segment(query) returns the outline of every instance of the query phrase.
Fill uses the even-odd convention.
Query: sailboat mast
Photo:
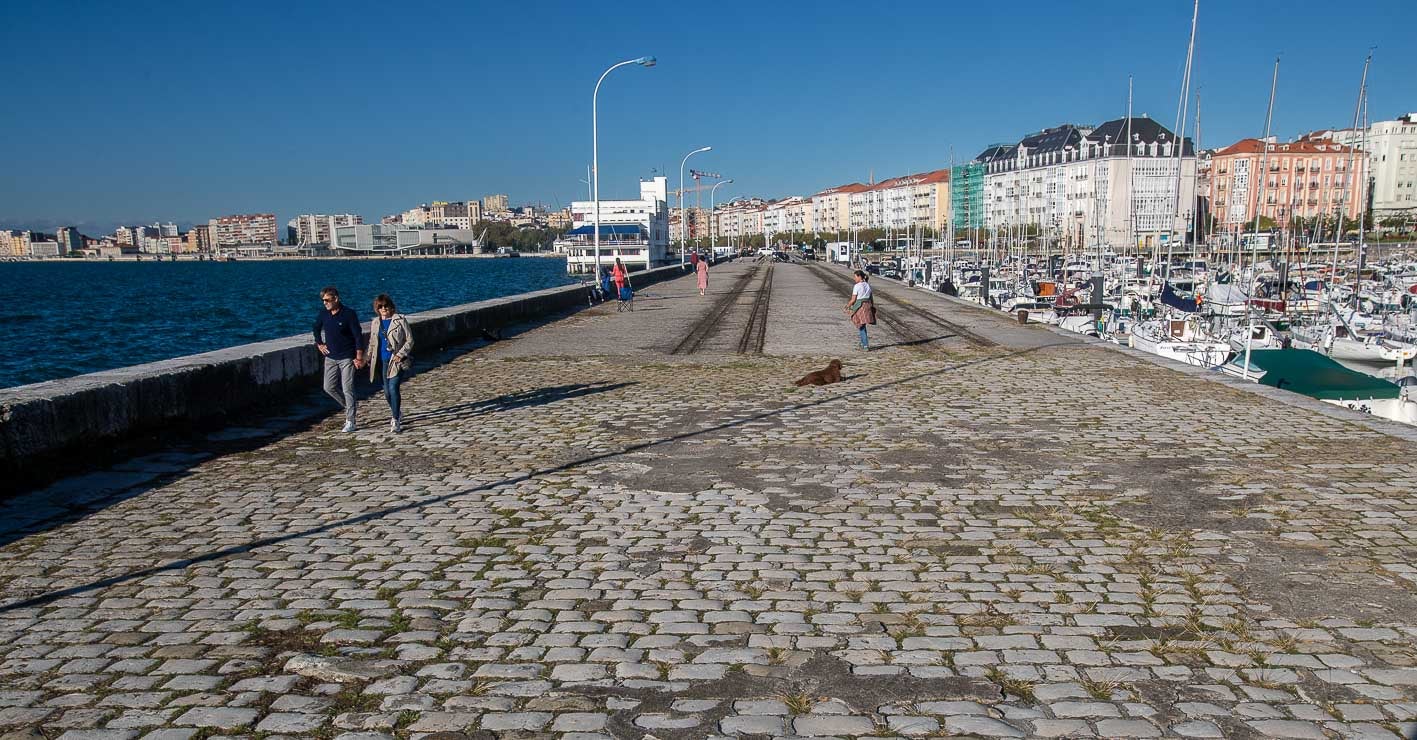
[[[1359,301],[1359,289],[1362,271],[1366,262],[1365,230],[1368,200],[1366,190],[1368,180],[1365,167],[1363,176],[1359,184],[1355,186],[1355,191],[1359,204],[1359,234],[1357,260],[1357,267],[1354,286],[1354,304],[1356,309]],[[1367,138],[1368,126],[1368,105],[1365,80],[1364,78],[1362,97],[1362,121],[1361,148],[1366,157],[1368,150]],[[1350,178],[1357,177],[1358,173],[1354,166],[1350,165]]]
[[[1201,232],[1200,231],[1200,194],[1198,190],[1198,175],[1199,163],[1198,160],[1192,174],[1193,187],[1192,210],[1192,230],[1194,252],[1199,253]],[[1195,145],[1197,159],[1199,156],[1201,145],[1201,96],[1198,89],[1196,96]]]
[[[1350,158],[1346,174],[1347,180],[1340,191],[1337,229],[1335,235],[1335,245],[1333,253],[1333,275],[1336,279],[1337,267],[1338,242],[1343,239],[1344,229],[1344,219],[1346,215],[1348,187],[1353,183],[1353,172],[1358,148],[1350,145]],[[1357,130],[1366,92],[1366,81],[1372,57],[1371,49],[1365,59],[1358,97],[1353,118],[1352,129]],[[1362,248],[1360,236],[1359,251]],[[1360,227],[1363,220],[1360,216]]]
[[[1135,253],[1137,258],[1140,259],[1135,224],[1135,183],[1132,156],[1135,148],[1132,137],[1133,97],[1133,76],[1129,74],[1128,83],[1128,90],[1125,143],[1127,155],[1127,165],[1128,185],[1127,189],[1128,211],[1129,249]]]
[[[1246,300],[1245,309],[1248,320],[1245,347],[1244,365],[1242,371],[1242,378],[1248,381],[1254,329],[1254,311],[1250,301],[1254,294],[1254,285],[1258,272],[1258,264],[1257,251],[1259,224],[1267,176],[1267,157],[1270,145],[1269,140],[1271,129],[1272,117],[1280,60],[1277,55],[1274,68],[1265,125],[1264,135],[1261,141],[1262,149],[1260,164],[1260,178],[1255,207],[1254,236],[1252,243],[1251,275],[1245,292]]]
[[[1176,151],[1176,173],[1174,203],[1170,236],[1168,240],[1168,283],[1172,253],[1177,236],[1184,238],[1184,232],[1180,225],[1181,188],[1183,180],[1182,169],[1184,150],[1184,132],[1189,99],[1189,95],[1198,12],[1199,0],[1195,0],[1193,6],[1193,15],[1187,53],[1178,117],[1178,124],[1175,143]]]

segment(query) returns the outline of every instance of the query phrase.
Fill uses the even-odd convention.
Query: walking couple
[[[356,431],[356,398],[354,384],[354,371],[368,365],[371,381],[375,380],[378,369],[383,368],[383,387],[391,412],[391,432],[402,432],[400,386],[411,369],[411,354],[414,344],[411,330],[405,316],[396,312],[395,304],[387,294],[379,294],[372,303],[376,316],[369,325],[366,347],[356,311],[341,303],[338,290],[332,286],[321,290],[322,309],[317,316],[313,329],[315,345],[324,357],[324,389],[345,411],[344,433]]]

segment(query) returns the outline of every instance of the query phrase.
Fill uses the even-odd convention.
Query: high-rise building
[[[115,229],[115,240],[120,247],[127,246],[131,247],[135,245],[134,233],[133,230],[125,226],[120,226]]]
[[[9,256],[28,256],[30,252],[31,233],[27,231],[16,231],[6,230],[0,232],[0,253]]]
[[[162,237],[178,236],[178,226],[174,223],[169,222],[165,224],[161,223],[154,223],[149,227],[157,230],[157,236]]]
[[[210,234],[214,248],[232,247],[246,245],[276,245],[278,239],[275,214],[242,214],[214,218],[209,221]]]
[[[209,224],[196,224],[184,235],[184,251],[192,253],[206,253],[212,251],[211,231]]]
[[[303,214],[288,221],[288,243],[306,246],[321,245],[328,245],[332,243],[335,227],[362,224],[362,217],[354,214],[337,214],[333,215],[317,214]]]
[[[494,194],[485,196],[482,200],[482,207],[484,212],[489,214],[496,213],[503,213],[509,210],[508,196],[505,194]]]
[[[84,249],[84,238],[76,227],[69,226],[60,228],[57,233],[57,241],[59,245],[61,256]]]

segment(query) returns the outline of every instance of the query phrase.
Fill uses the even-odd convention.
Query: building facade
[[[1214,152],[1211,157],[1210,198],[1216,229],[1222,231],[1243,231],[1253,227],[1257,212],[1283,226],[1295,218],[1332,217],[1342,213],[1346,219],[1356,220],[1362,211],[1361,186],[1367,159],[1355,148],[1321,138],[1306,138],[1286,143],[1244,139]],[[1262,159],[1265,172],[1260,174]]]
[[[951,215],[954,229],[958,232],[983,229],[985,220],[983,194],[984,168],[979,161],[952,167],[950,185]]]
[[[617,257],[632,269],[647,269],[667,264],[670,236],[667,179],[663,176],[640,180],[640,200],[599,200],[599,267],[612,265]],[[566,255],[569,273],[577,274],[593,273],[598,265],[595,247],[597,219],[595,201],[576,201],[571,204],[571,229],[555,243],[557,251]]]
[[[943,229],[948,221],[950,210],[950,170],[943,169],[891,178],[848,194],[848,225],[855,229],[883,229],[904,230],[912,228]]]
[[[746,236],[763,233],[764,229],[763,214],[767,204],[760,198],[742,198],[717,206],[714,214],[715,234],[720,237],[737,239]]]
[[[860,183],[851,183],[824,190],[811,196],[812,218],[815,230],[822,233],[839,234],[851,229],[850,214],[850,195],[866,190],[868,186]]]
[[[276,245],[278,239],[275,214],[242,214],[219,217],[211,219],[208,224],[211,238],[214,248],[232,247],[246,245]]]
[[[489,214],[498,213],[506,213],[509,209],[509,203],[507,194],[493,194],[485,196],[482,200],[482,211]]]
[[[56,240],[59,244],[61,256],[79,251],[84,248],[84,238],[77,227],[68,226],[59,228],[56,236]]]
[[[287,227],[288,236],[287,240],[289,244],[306,246],[317,245],[330,245],[333,240],[334,229],[339,226],[359,225],[363,223],[362,217],[354,214],[337,214],[333,215],[317,214],[303,214],[289,221]]]
[[[982,207],[985,227],[996,230],[1030,229],[1044,235],[1045,241],[1081,248],[1102,245],[1121,252],[1152,248],[1184,236],[1195,208],[1196,157],[1189,138],[1177,145],[1175,134],[1146,116],[1113,120],[1096,127],[1062,125],[1025,137],[1015,144],[992,146],[975,159],[983,166]]]
[[[1408,113],[1392,121],[1380,121],[1371,125],[1367,141],[1372,188],[1371,201],[1375,217],[1379,219],[1402,215],[1408,216],[1417,215],[1417,113]]]
[[[31,231],[0,231],[0,247],[4,248],[1,252],[13,257],[24,257],[30,255],[32,238]]]

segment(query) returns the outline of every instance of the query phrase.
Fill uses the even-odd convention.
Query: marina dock
[[[844,312],[850,273],[824,263],[737,262],[714,266],[704,298],[690,274],[639,289],[630,312],[604,302],[421,361],[403,390],[405,432],[392,435],[382,396],[361,402],[358,432],[343,435],[332,403],[314,398],[277,417],[250,417],[212,434],[0,501],[0,736],[34,738],[324,737],[328,738],[1075,737],[1413,738],[1417,729],[1417,437],[1411,428],[1009,317],[892,281],[872,279],[880,318],[864,353]],[[836,358],[844,364],[841,384],[799,388],[792,381]]]

